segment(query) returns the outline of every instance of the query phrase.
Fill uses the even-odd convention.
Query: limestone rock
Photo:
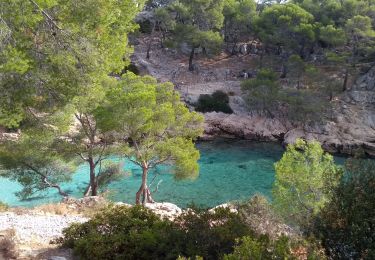
[[[251,140],[264,141],[279,141],[288,129],[279,121],[275,119],[270,119],[258,116],[231,114],[230,115],[222,113],[211,112],[205,114],[205,132],[208,136],[213,134],[226,137],[229,136]]]
[[[164,218],[164,217],[169,219],[172,220],[178,216],[182,213],[182,209],[177,206],[174,204],[165,202],[159,203],[155,202],[157,203],[146,203],[145,206],[146,207],[148,208],[158,215]]]
[[[51,256],[51,258],[50,256],[48,260],[68,260],[64,257],[58,256]]]

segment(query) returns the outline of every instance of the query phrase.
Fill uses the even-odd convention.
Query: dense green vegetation
[[[73,225],[64,231],[65,236],[61,242],[66,246],[72,247],[80,259],[176,259],[180,257],[191,257],[200,256],[204,259],[294,259],[291,249],[302,245],[302,241],[292,241],[284,236],[273,241],[266,235],[256,235],[237,213],[232,213],[227,209],[218,209],[213,212],[203,211],[191,211],[183,214],[173,221],[162,219],[147,209],[139,207],[113,207],[105,210],[86,223]],[[312,248],[305,253],[311,256],[315,254]]]
[[[289,145],[281,160],[275,164],[276,176],[273,192],[274,199],[273,203],[278,212],[287,220],[297,223],[298,225],[307,229],[314,218],[320,211],[332,198],[333,188],[337,186],[341,176],[341,171],[339,167],[335,165],[332,156],[324,152],[318,142],[313,142],[307,143],[299,138],[294,145]]]
[[[333,195],[332,199],[322,211],[315,224],[315,232],[318,237],[322,239],[324,245],[329,251],[333,258],[342,259],[350,255],[351,257],[356,258],[372,259],[375,257],[374,230],[375,221],[374,208],[375,163],[367,159],[351,159],[345,164],[346,172],[340,183],[333,191]]]
[[[210,95],[208,94],[203,94],[199,96],[198,101],[195,107],[196,111],[203,112],[203,113],[208,112],[221,112],[229,114],[233,113],[233,110],[230,108],[229,103],[229,95],[224,92],[219,90]]]
[[[199,155],[192,142],[201,132],[201,117],[188,111],[170,84],[158,85],[153,78],[141,78],[128,73],[120,82],[111,75],[120,73],[129,63],[131,49],[127,41],[127,34],[138,27],[133,21],[134,17],[143,7],[143,1],[57,1],[1,1],[1,19],[2,29],[0,65],[1,89],[3,93],[0,111],[0,124],[12,128],[22,128],[22,136],[16,140],[8,140],[3,143],[1,149],[2,174],[18,181],[26,187],[19,195],[25,198],[37,191],[49,188],[56,188],[63,197],[68,195],[59,187],[58,182],[69,180],[72,166],[79,160],[89,166],[89,184],[83,194],[97,196],[101,185],[107,183],[122,171],[119,166],[105,165],[104,160],[114,154],[124,155],[135,159],[144,170],[144,177],[140,189],[145,201],[151,200],[147,186],[147,170],[162,162],[170,163],[176,166],[176,175],[180,178],[196,176],[198,172],[197,160]],[[22,10],[12,15],[12,10]],[[139,194],[136,203],[140,203]]]
[[[205,259],[297,259],[302,256],[311,259],[344,259],[351,258],[372,259],[374,252],[373,236],[374,220],[373,212],[374,200],[373,195],[375,164],[367,159],[350,159],[344,167],[335,166],[331,155],[324,153],[317,142],[307,143],[299,139],[295,145],[290,145],[281,160],[275,165],[277,173],[274,188],[274,199],[270,205],[264,197],[256,196],[247,202],[235,205],[237,212],[232,212],[228,209],[220,208],[214,210],[190,209],[172,221],[167,219],[162,219],[147,209],[140,207],[125,207],[113,206],[99,213],[87,223],[74,225],[65,230],[62,240],[63,245],[73,248],[76,254],[83,259],[175,259],[179,257],[189,258],[199,256]],[[284,228],[290,231],[279,231]]]

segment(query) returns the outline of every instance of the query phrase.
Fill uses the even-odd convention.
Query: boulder
[[[146,203],[145,206],[146,207],[153,211],[156,214],[164,218],[166,218],[172,220],[179,216],[182,213],[182,209],[180,208],[174,204],[165,202],[160,203],[154,202],[156,203]]]

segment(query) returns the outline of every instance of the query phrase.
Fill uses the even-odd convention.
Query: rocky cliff
[[[242,138],[251,140],[272,141],[278,140],[286,144],[292,143],[298,138],[303,138],[307,140],[317,140],[321,142],[325,150],[333,153],[354,154],[359,150],[363,150],[367,154],[371,156],[375,156],[375,66],[369,72],[358,78],[354,85],[347,91],[332,101],[334,109],[330,120],[323,123],[315,123],[298,127],[294,127],[284,119],[271,119],[252,115],[235,109],[235,114],[229,115],[221,113],[209,113],[205,115],[206,119],[206,137],[216,135]],[[232,101],[231,106],[237,107]]]
[[[249,54],[229,57],[221,55],[211,60],[202,58],[197,62],[199,69],[193,73],[187,71],[187,57],[177,52],[166,49],[162,49],[156,44],[152,47],[150,59],[145,59],[148,39],[140,37],[135,42],[135,52],[133,56],[133,62],[140,70],[142,74],[150,74],[161,81],[169,81],[173,82],[187,104],[192,105],[196,102],[200,94],[210,94],[217,90],[222,90],[230,94],[230,105],[234,113],[230,115],[221,113],[206,113],[205,132],[203,139],[211,139],[217,136],[263,141],[279,141],[285,144],[293,143],[297,138],[314,139],[320,141],[326,150],[333,153],[355,154],[360,148],[369,155],[375,156],[375,66],[357,79],[354,85],[347,91],[336,97],[332,102],[333,110],[328,121],[321,123],[314,123],[306,125],[294,126],[284,118],[268,118],[248,111],[242,97],[239,74],[245,68],[250,68],[255,66],[256,55]]]

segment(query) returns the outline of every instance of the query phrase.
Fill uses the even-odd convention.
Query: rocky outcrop
[[[264,117],[236,114],[228,114],[212,112],[205,114],[205,135],[202,139],[209,139],[213,136],[229,137],[234,138],[241,138],[250,140],[265,141],[282,141],[284,135],[287,131],[287,127],[280,121],[276,119],[269,119]]]
[[[162,203],[149,203],[145,204],[145,207],[149,208],[151,210],[156,214],[162,217],[162,218],[166,218],[170,220],[172,220],[179,216],[181,213],[182,215],[182,209],[177,206],[176,205],[171,203],[164,202]]]
[[[230,105],[235,114],[229,115],[215,112],[205,114],[206,121],[205,126],[205,134],[201,139],[210,140],[217,136],[262,141],[280,141],[286,144],[293,143],[297,138],[314,139],[320,141],[326,150],[333,153],[355,154],[360,148],[369,155],[375,156],[375,66],[365,74],[358,78],[354,85],[341,95],[335,98],[332,104],[334,108],[327,122],[306,125],[294,126],[284,118],[276,118],[271,119],[255,113],[249,113],[241,96],[239,73],[253,61],[252,55],[244,55],[227,57],[214,60],[203,60],[198,62],[201,68],[194,73],[188,72],[186,56],[154,46],[151,57],[148,61],[145,54],[147,39],[140,37],[135,48],[135,52],[132,58],[133,62],[141,70],[142,74],[149,74],[155,77],[161,82],[170,81],[176,85],[176,89],[181,93],[182,98],[191,108],[198,99],[200,94],[211,94],[218,89],[230,94]],[[246,50],[243,46],[242,52]]]
[[[308,140],[317,140],[322,143],[323,148],[330,152],[354,155],[357,151],[362,150],[368,155],[375,157],[375,66],[366,74],[358,78],[358,79],[351,89],[340,96],[332,103],[334,109],[331,116],[331,119],[323,123],[314,123],[298,127],[294,127],[284,119],[276,118],[272,119],[260,116],[252,115],[241,110],[237,109],[236,105],[232,101],[231,106],[236,113],[229,115],[221,113],[209,113],[205,114],[206,122],[204,139],[211,139],[216,136],[262,141],[281,141],[285,144],[293,143],[298,138],[302,138]]]

